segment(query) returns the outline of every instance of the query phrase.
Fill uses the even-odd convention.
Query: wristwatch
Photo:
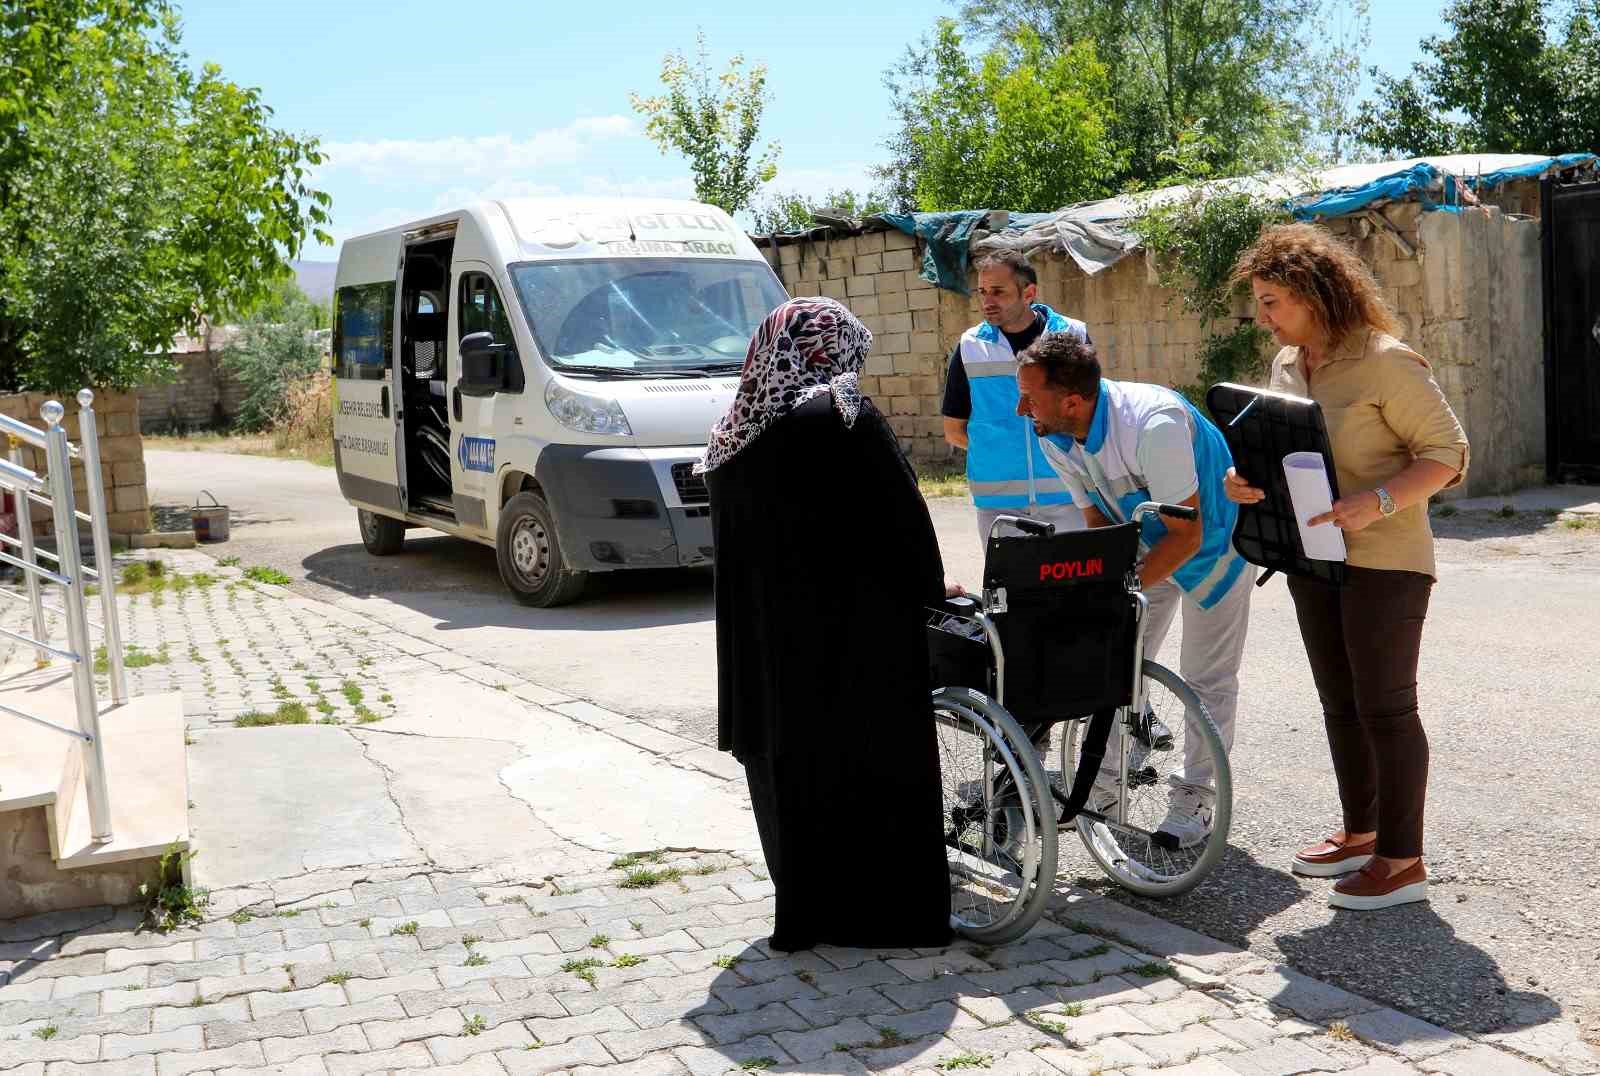
[[[1382,516],[1387,518],[1394,515],[1398,510],[1396,503],[1386,489],[1380,486],[1374,490],[1379,502],[1379,509]]]

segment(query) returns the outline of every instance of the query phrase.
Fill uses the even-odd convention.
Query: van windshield
[[[541,353],[553,368],[602,376],[680,375],[699,376],[737,373],[754,332],[766,315],[788,298],[765,262],[703,259],[624,258],[523,263],[510,267],[516,289]]]

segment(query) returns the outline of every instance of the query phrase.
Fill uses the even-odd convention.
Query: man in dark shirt
[[[1062,316],[1036,300],[1037,274],[1022,255],[1010,251],[984,256],[978,262],[978,292],[985,321],[965,332],[951,353],[942,410],[946,442],[966,451],[969,485],[976,505],[981,540],[986,542],[993,520],[1000,514],[1025,515],[1053,522],[1064,528],[1082,528],[1082,516],[1044,457],[1031,423],[1017,414],[1016,356],[1046,331],[1067,332],[1088,340],[1084,323]]]

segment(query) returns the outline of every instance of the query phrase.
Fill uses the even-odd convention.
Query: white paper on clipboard
[[[1287,454],[1283,460],[1284,471],[1304,553],[1308,559],[1327,561],[1345,561],[1346,549],[1342,531],[1331,523],[1308,527],[1308,519],[1332,510],[1331,488],[1322,456],[1318,452],[1300,451]]]

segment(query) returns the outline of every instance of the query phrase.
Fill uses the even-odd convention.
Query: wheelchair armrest
[[[936,604],[929,607],[933,610],[948,615],[970,618],[982,611],[982,605],[976,598],[970,595],[964,595],[955,597],[946,597]]]

